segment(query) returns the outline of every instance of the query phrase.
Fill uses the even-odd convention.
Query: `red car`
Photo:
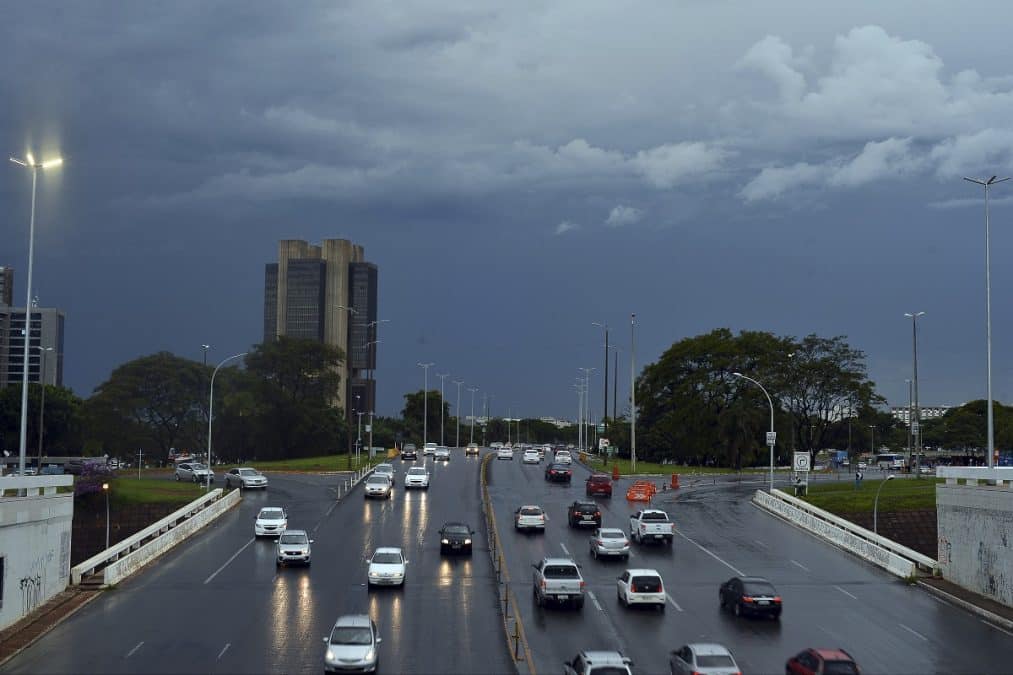
[[[587,496],[592,496],[596,495],[610,497],[612,496],[613,487],[611,478],[606,474],[592,474],[586,481],[585,491]]]
[[[850,654],[842,649],[822,649],[810,648],[801,652],[787,661],[785,669],[786,675],[860,675],[860,670]]]

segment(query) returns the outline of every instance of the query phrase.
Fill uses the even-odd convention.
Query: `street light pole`
[[[470,429],[469,444],[474,443],[474,432],[475,416],[474,409],[475,397],[475,393],[479,390],[476,388],[469,388],[468,390],[471,394],[471,422]]]
[[[987,374],[987,467],[994,468],[994,433],[992,387],[991,364],[991,314],[990,255],[989,193],[989,188],[994,185],[1009,180],[1009,177],[999,179],[994,175],[987,180],[965,177],[964,180],[983,186],[985,199],[985,234],[986,298],[986,352]]]
[[[870,451],[873,456],[872,461],[875,461],[875,454],[876,456],[874,440],[875,425],[868,425],[870,429]]]
[[[460,449],[460,406],[461,386],[465,383],[462,381],[452,381],[457,387],[457,403],[455,407],[456,425],[456,430],[455,447]]]
[[[912,440],[914,431],[913,426],[914,417],[913,414],[913,381],[909,379],[904,380],[909,386],[908,426],[909,427],[908,440],[908,451],[909,455],[908,460],[908,467],[914,467],[913,444]]]
[[[33,155],[29,151],[24,160],[10,156],[10,161],[23,167],[30,169],[32,174],[32,186],[30,216],[30,223],[25,312],[25,324],[23,337],[22,386],[19,455],[19,471],[21,476],[25,476],[27,441],[27,413],[28,401],[27,397],[29,365],[29,349],[31,337],[32,291],[34,248],[34,236],[38,169],[54,168],[61,165],[63,160],[59,157],[40,162],[36,161]]]
[[[202,344],[201,346],[203,353],[203,364],[205,368],[207,365],[207,353],[211,346],[207,344]]]
[[[774,409],[770,395],[760,382],[739,372],[734,372],[733,375],[746,380],[758,386],[767,398],[770,409],[770,435],[768,438],[768,445],[770,449],[769,484],[769,491],[773,491],[774,477],[774,450],[775,444],[773,441],[775,431],[774,426]]]
[[[358,410],[356,411],[357,419],[357,456],[356,458],[357,466],[360,461],[361,445],[361,439],[362,435],[361,428],[361,419],[364,411]]]
[[[346,436],[346,449],[348,461],[348,468],[351,469],[352,461],[352,444],[350,432],[352,410],[350,405],[351,401],[351,385],[350,370],[346,358],[346,362],[343,370],[344,380],[344,395],[341,397],[344,404],[344,411],[347,431]],[[344,311],[354,316],[358,312],[352,307],[341,305],[331,305],[335,309]],[[348,325],[344,333],[348,333]]]
[[[428,414],[427,410],[428,398],[428,369],[435,364],[433,362],[425,363],[418,362],[420,363],[416,364],[424,369],[424,388],[423,393],[424,403],[423,426],[424,426],[423,441],[423,452],[424,452],[427,439],[427,420]]]
[[[441,393],[440,402],[440,445],[445,446],[444,439],[444,411],[445,407],[444,402],[444,395],[445,381],[449,374],[449,373],[440,374],[435,374],[440,378],[441,382],[440,395]]]
[[[209,491],[210,485],[212,466],[212,432],[213,410],[213,391],[215,378],[220,368],[230,361],[240,358],[248,354],[244,352],[228,357],[219,363],[214,370],[212,376],[210,383],[208,421],[207,464],[208,462],[205,486]]]
[[[109,497],[109,490],[110,486],[107,482],[102,484],[102,489],[105,495],[106,511],[106,526],[105,549],[108,550],[110,545],[110,520]]]
[[[608,406],[608,366],[609,334],[607,322],[595,322],[592,324],[603,328],[605,337],[603,374],[604,372],[603,395],[603,420],[607,420]],[[605,428],[607,433],[607,422],[605,422],[606,426]]]
[[[887,483],[889,481],[895,478],[895,474],[889,474],[881,483],[877,490],[874,502],[874,534],[878,534],[878,500],[882,489]]]
[[[924,315],[924,311],[920,312],[906,313],[904,316],[912,319],[913,363],[914,416],[913,420],[909,419],[911,432],[913,436],[915,451],[915,457],[914,468],[916,479],[920,479],[919,470],[920,466],[921,444],[921,435],[920,412],[918,393],[918,371],[917,348],[917,318]]]
[[[631,313],[631,389],[630,393],[631,409],[631,473],[635,473],[636,469],[636,418],[637,416],[635,394],[635,339],[634,334],[635,318],[635,314]]]
[[[45,347],[37,346],[36,348],[41,354],[40,374],[41,394],[40,410],[39,433],[39,440],[38,457],[36,471],[41,472],[41,462],[43,454],[44,420],[45,397],[46,389],[45,372],[46,374],[46,356],[47,352],[53,351],[53,347]]]

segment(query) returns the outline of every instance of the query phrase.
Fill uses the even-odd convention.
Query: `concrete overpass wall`
[[[30,613],[67,587],[69,579],[71,552],[71,534],[73,515],[73,496],[70,492],[58,493],[57,487],[72,485],[73,476],[42,476],[38,477],[0,477],[0,629],[6,628]],[[18,496],[22,491],[26,496]]]
[[[1013,468],[940,467],[937,475],[947,479],[946,483],[937,485],[938,557],[943,577],[972,591],[1013,608],[1013,485]]]

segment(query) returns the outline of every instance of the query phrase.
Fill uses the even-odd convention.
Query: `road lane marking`
[[[256,537],[252,538],[229,558],[226,562],[213,573],[203,582],[205,585],[209,583],[222,571],[237,557],[247,548],[256,541]]]
[[[912,634],[924,641],[928,642],[928,638],[911,628],[904,624],[900,623],[898,625]]]
[[[571,555],[564,544],[560,543],[560,545],[565,554],[565,555],[569,556]]]
[[[838,590],[842,593],[855,600],[858,600],[857,596],[856,596],[839,586],[835,585],[834,588]]]
[[[766,549],[769,549],[769,545],[759,540],[755,539],[754,538],[754,542],[762,547]]]
[[[984,619],[981,619],[982,623],[983,623],[991,628],[994,628],[1000,632],[1004,632],[1011,637],[1013,637],[1013,632],[1000,627],[994,623],[990,623]]]
[[[666,598],[677,611],[682,612],[684,611],[679,605],[672,597],[671,595],[666,592]]]
[[[602,607],[596,597],[592,591],[587,591],[587,594],[596,608],[600,611],[603,611]]]
[[[221,660],[222,657],[225,653],[230,647],[232,643],[226,643],[225,645],[219,654],[217,658],[217,660]]]
[[[739,576],[746,576],[745,573],[739,570],[735,567],[721,558],[717,555],[684,534],[679,529],[675,528],[675,532],[704,552],[733,571]]]
[[[807,567],[797,561],[793,559],[790,560],[791,563],[808,572],[811,571]]]
[[[134,654],[143,646],[144,642],[145,641],[141,641],[131,650],[126,654],[125,658],[129,658]]]

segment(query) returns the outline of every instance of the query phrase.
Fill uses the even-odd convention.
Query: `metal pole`
[[[437,374],[441,381],[440,395],[440,445],[445,446],[444,437],[444,429],[445,425],[444,420],[444,393],[445,379],[449,376],[448,372],[443,374]]]
[[[460,449],[460,406],[461,386],[465,383],[462,381],[454,381],[453,383],[457,385],[457,403],[455,407],[456,425],[456,430],[455,447]]]
[[[619,353],[617,349],[614,355],[613,389],[613,420],[617,419],[617,402],[618,398],[617,396],[618,374],[618,359]]]
[[[424,400],[423,431],[423,453],[427,439],[428,395],[428,368],[435,364],[430,362],[428,363],[418,363],[417,365],[424,369],[424,385],[423,396]]]
[[[911,421],[911,431],[913,435],[915,450],[915,458],[914,467],[916,478],[920,478],[918,472],[920,465],[921,443],[920,444],[921,435],[920,412],[918,397],[917,335],[917,318],[925,314],[925,312],[916,312],[904,315],[912,319],[913,368],[913,382],[914,394],[913,399],[914,411],[914,417]]]
[[[474,443],[474,433],[475,415],[474,411],[475,395],[477,388],[470,388],[468,389],[471,394],[471,420],[469,440],[469,444]]]
[[[373,420],[374,412],[371,410],[369,413],[369,442],[370,452],[372,452],[373,442]]]
[[[636,469],[636,418],[637,416],[635,394],[635,338],[634,334],[635,314],[631,313],[631,390],[630,394],[631,408],[631,473],[635,473]]]
[[[882,480],[875,497],[874,504],[874,534],[878,534],[878,500],[882,489],[888,481],[892,480],[894,477],[891,473],[886,479]]]
[[[909,455],[908,460],[908,466],[914,467],[913,446],[912,438],[913,434],[913,424],[914,420],[913,413],[913,381],[909,379],[905,380],[909,385],[908,428],[909,426],[908,440],[908,451]]]
[[[106,538],[105,547],[108,551],[110,544],[110,520],[109,497],[109,491],[108,484],[103,484],[106,500]]]
[[[775,434],[774,423],[774,409],[770,395],[760,382],[739,372],[734,372],[733,375],[749,381],[758,386],[767,398],[770,410],[770,430],[771,434]],[[774,451],[775,443],[768,442],[770,453],[769,476],[769,490],[772,491],[774,482]]]
[[[226,358],[215,367],[210,383],[209,401],[207,454],[208,470],[205,481],[206,489],[210,490],[210,485],[212,461],[212,432],[213,410],[213,390],[215,378],[219,369],[232,360],[245,356],[248,353],[244,352]]]
[[[25,310],[25,322],[23,344],[22,392],[21,408],[19,458],[19,471],[21,476],[25,476],[27,439],[27,401],[29,358],[29,348],[31,336],[31,300],[33,269],[35,212],[36,208],[37,166],[32,162],[32,191],[30,217],[30,229],[27,280],[27,288]]]
[[[46,384],[45,380],[47,351],[52,351],[53,348],[42,348],[40,345],[39,349],[41,356],[41,367],[40,374],[41,394],[39,432],[39,440],[38,457],[36,471],[41,473],[41,468],[43,452],[44,424],[44,412],[45,402]]]
[[[606,324],[605,331],[604,369],[603,370],[604,377],[603,394],[603,418],[606,434],[608,430],[607,423],[608,399],[608,364],[609,334]]]
[[[873,456],[871,461],[875,461],[875,457],[876,453],[875,450],[874,437],[875,425],[869,425],[870,431],[870,451]]]

